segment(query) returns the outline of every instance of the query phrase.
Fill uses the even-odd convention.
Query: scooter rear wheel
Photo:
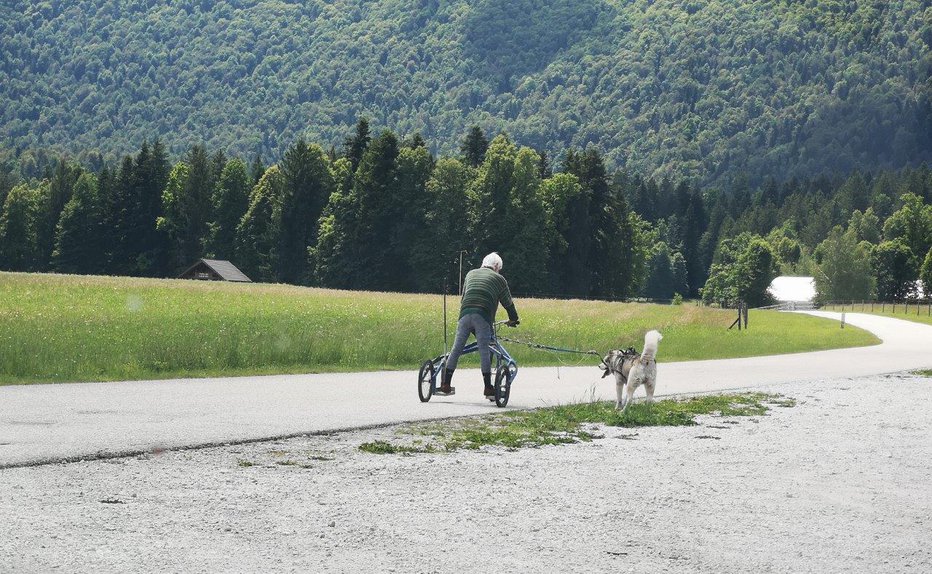
[[[495,402],[498,407],[504,407],[507,405],[510,395],[511,379],[509,369],[507,365],[502,365],[497,369],[494,386],[495,392]]]

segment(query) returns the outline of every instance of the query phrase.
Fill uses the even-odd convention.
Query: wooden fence
[[[822,310],[845,312],[855,312],[884,313],[919,316],[924,315],[932,317],[932,299],[925,300],[908,300],[887,302],[879,301],[832,301],[819,305]]]

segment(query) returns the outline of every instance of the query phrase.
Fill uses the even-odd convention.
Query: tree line
[[[297,139],[274,165],[266,166],[258,156],[249,161],[196,145],[172,165],[162,142],[144,143],[138,153],[95,171],[69,161],[50,158],[40,178],[23,178],[11,163],[0,168],[0,269],[171,277],[202,257],[230,259],[254,280],[351,289],[433,292],[457,290],[460,259],[468,269],[490,250],[502,253],[513,290],[519,294],[610,299],[700,297],[711,303],[766,303],[766,287],[777,274],[812,274],[826,299],[915,297],[917,279],[932,272],[932,175],[927,167],[778,183],[774,178],[755,188],[739,182],[721,190],[608,169],[603,154],[594,147],[567,150],[559,166],[552,166],[547,154],[519,144],[503,133],[490,140],[477,125],[462,139],[457,156],[435,158],[420,134],[401,139],[389,129],[372,135],[367,119],[360,119],[339,150]]]

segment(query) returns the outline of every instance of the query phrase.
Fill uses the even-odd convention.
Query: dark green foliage
[[[427,198],[422,227],[416,238],[416,243],[412,250],[411,261],[415,289],[422,292],[439,292],[445,285],[449,293],[458,293],[460,251],[466,251],[464,273],[470,269],[469,249],[472,245],[472,221],[467,190],[474,172],[459,160],[444,158],[437,162],[426,185]]]
[[[106,236],[102,228],[105,205],[98,191],[97,178],[91,174],[84,174],[80,176],[73,188],[73,195],[64,208],[57,226],[55,248],[52,258],[52,268],[59,273],[103,274],[106,270],[108,262]]]
[[[204,147],[197,144],[191,148],[184,161],[175,166],[162,196],[162,208],[165,215],[159,219],[158,229],[165,234],[169,241],[171,250],[170,267],[171,274],[176,274],[194,263],[203,256],[213,213],[211,201],[217,182],[215,178],[217,161],[211,161]]]
[[[395,289],[409,291],[414,287],[419,259],[415,254],[422,238],[428,235],[426,228],[431,197],[426,190],[434,167],[434,160],[424,145],[400,149],[397,161],[397,190],[394,200],[396,209],[391,233],[388,237],[395,260],[392,270],[393,276],[389,282]],[[440,285],[435,284],[426,290],[436,291]],[[448,209],[444,204],[441,209]]]
[[[928,297],[932,296],[932,247],[925,256],[923,264],[920,271],[920,278],[925,296]]]
[[[673,293],[681,295],[690,293],[688,279],[687,261],[680,252],[676,252],[671,256],[671,260],[673,275]]]
[[[369,143],[352,180],[352,189],[348,192],[342,188],[331,197],[320,224],[317,249],[312,250],[317,279],[326,286],[390,290],[403,290],[411,275],[406,273],[409,254],[400,252],[396,226],[405,222],[406,201],[412,199],[398,192],[398,163],[399,147],[397,137],[389,131],[385,131]],[[336,181],[344,181],[347,176],[338,176]]]
[[[367,118],[360,118],[357,123],[354,135],[348,138],[344,141],[343,152],[343,157],[349,159],[351,163],[353,172],[355,172],[371,140],[369,129],[369,124]]]
[[[551,282],[556,292],[567,296],[584,298],[589,296],[592,282],[592,272],[588,265],[592,239],[589,208],[590,196],[582,187],[575,175],[562,173],[543,181],[541,190],[555,228],[557,236],[551,251],[550,264]]]
[[[165,149],[157,139],[151,147],[144,142],[136,158],[129,156],[124,157],[110,193],[110,183],[101,182],[99,190],[109,206],[114,241],[111,256],[110,271],[116,274],[151,276],[160,276],[168,271],[168,246],[165,234],[157,228],[157,222],[162,212],[162,194],[168,181],[169,167]],[[207,214],[199,212],[204,218],[197,227],[207,226]]]
[[[236,228],[248,208],[249,202],[249,192],[252,188],[245,163],[237,158],[233,158],[227,163],[222,172],[211,199],[213,216],[206,245],[206,252],[210,257],[228,260],[232,258],[234,252]]]
[[[869,249],[866,245],[858,244],[856,230],[850,228],[846,233],[841,226],[836,226],[815,251],[818,266],[815,280],[818,300],[822,302],[850,300],[869,300],[873,293],[873,283],[870,266]]]
[[[643,293],[645,297],[664,300],[672,298],[674,291],[674,275],[670,252],[666,243],[660,242],[655,246],[654,251],[649,264],[649,270]]]
[[[280,165],[284,185],[281,210],[281,242],[278,275],[279,280],[286,283],[309,283],[311,276],[308,266],[308,249],[317,240],[317,224],[322,211],[334,189],[334,183],[325,154],[319,146],[308,144],[300,138],[285,154]]]
[[[899,240],[910,249],[914,255],[920,256],[928,251],[932,245],[932,205],[924,205],[923,198],[913,193],[907,193],[900,198],[901,208],[891,215],[885,222],[883,226],[883,235],[886,240]]]
[[[83,171],[79,166],[67,163],[62,159],[57,166],[49,184],[49,192],[46,205],[43,210],[43,216],[37,229],[38,255],[43,267],[50,261],[55,245],[57,224],[66,205],[72,197],[74,186]]]
[[[733,238],[723,240],[720,245],[710,272],[710,276],[702,292],[703,301],[716,302],[732,305],[741,300],[751,307],[761,306],[769,302],[766,290],[778,272],[778,259],[769,243],[762,237],[747,233],[743,233]]]
[[[490,134],[506,130],[522,143],[556,158],[565,148],[593,143],[605,151],[608,164],[653,176],[727,186],[743,171],[751,184],[860,169],[897,168],[932,158],[932,90],[928,85],[930,28],[926,3],[919,0],[827,2],[748,1],[722,2],[557,0],[471,1],[408,0],[275,2],[268,0],[215,0],[199,2],[80,0],[72,2],[18,2],[0,13],[0,99],[0,138],[18,148],[68,145],[71,152],[119,157],[153,134],[169,139],[176,155],[198,142],[244,157],[279,157],[301,133],[325,148],[340,144],[360,114],[405,133],[420,132],[445,155],[456,154],[465,126],[483,124]],[[43,159],[31,156],[26,177],[42,176]],[[848,212],[866,207],[861,200],[846,206]],[[355,150],[354,169],[362,154]]]
[[[917,275],[918,266],[915,256],[908,246],[898,241],[885,241],[873,247],[870,254],[870,265],[875,279],[878,298],[883,301],[890,301],[903,299],[913,294],[914,286],[913,282]]]
[[[25,184],[21,184],[11,189],[6,198],[0,217],[0,269],[12,271],[35,271],[41,268],[40,248],[38,231],[44,223],[46,216],[45,210],[48,203],[49,190],[47,182],[35,187]]]
[[[272,282],[277,276],[279,255],[281,220],[281,204],[284,191],[284,179],[278,167],[272,166],[266,170],[259,182],[253,189],[250,195],[249,206],[236,230],[235,263],[253,281]]]
[[[464,162],[471,167],[477,167],[484,162],[485,156],[489,143],[482,129],[478,126],[473,126],[462,143],[460,149]]]
[[[588,198],[589,222],[592,237],[585,263],[590,270],[590,295],[602,298],[626,298],[637,291],[640,278],[636,273],[637,244],[635,240],[635,233],[628,216],[628,208],[621,190],[611,187],[603,157],[597,149],[590,147],[581,152],[568,150],[564,163],[565,171],[576,176]]]

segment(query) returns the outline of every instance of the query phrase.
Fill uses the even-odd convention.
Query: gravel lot
[[[360,443],[394,436],[399,427],[196,450],[164,452],[139,457],[0,470],[0,572],[157,572],[286,571],[309,572],[592,572],[596,571],[715,572],[932,572],[932,379],[907,374],[780,385],[763,389],[797,399],[795,408],[774,408],[767,417],[701,418],[702,426],[679,428],[604,429],[604,438],[583,444],[511,451],[496,449],[451,454],[375,455],[358,451]]]

